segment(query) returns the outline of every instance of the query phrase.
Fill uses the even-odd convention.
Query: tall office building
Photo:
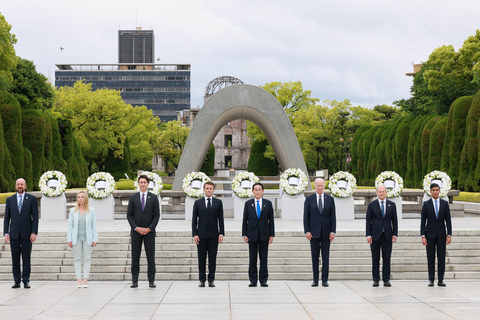
[[[133,30],[135,31],[119,30],[119,45],[118,50],[119,64],[58,64],[55,73],[55,86],[59,87],[66,86],[73,86],[75,82],[80,81],[92,83],[92,90],[105,88],[119,90],[123,99],[126,103],[136,106],[144,105],[164,122],[176,120],[176,112],[181,110],[190,109],[190,64],[154,64],[154,38],[153,31]]]
[[[138,28],[135,30],[118,30],[118,64],[127,63],[154,63],[155,50],[154,39],[154,30],[142,30]]]

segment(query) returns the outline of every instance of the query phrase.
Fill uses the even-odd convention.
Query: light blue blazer
[[[98,234],[97,229],[96,216],[94,208],[89,207],[89,212],[86,213],[86,234],[87,242],[90,246],[94,242],[98,242]],[[68,223],[67,242],[71,241],[74,246],[77,242],[78,234],[78,226],[79,212],[72,208],[69,215]]]

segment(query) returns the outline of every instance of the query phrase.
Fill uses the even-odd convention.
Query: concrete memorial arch
[[[283,169],[292,168],[299,168],[308,174],[302,153],[292,126],[285,111],[278,101],[267,91],[256,86],[244,84],[236,84],[222,89],[209,98],[198,114],[188,137],[175,177],[172,190],[177,191],[182,191],[182,179],[190,172],[200,170],[209,148],[215,137],[222,127],[232,120],[244,119],[255,122],[265,134],[276,155],[280,165]],[[309,183],[308,189],[312,189]]]

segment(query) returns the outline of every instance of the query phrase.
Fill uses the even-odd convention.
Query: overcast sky
[[[6,18],[18,40],[15,48],[18,56],[31,60],[36,64],[37,70],[54,80],[55,64],[118,63],[118,29],[131,30],[138,26],[144,29],[153,29],[155,34],[155,55],[164,63],[191,64],[191,107],[203,104],[204,91],[209,81],[219,76],[234,76],[249,84],[260,85],[274,81],[302,81],[304,89],[312,90],[312,96],[321,99],[350,99],[353,104],[372,107],[378,104],[391,104],[395,100],[408,97],[412,79],[404,74],[413,70],[412,63],[424,62],[435,48],[451,44],[458,51],[464,40],[480,28],[480,0],[402,0],[334,1],[274,0],[239,1],[219,0],[139,0],[135,1],[119,0],[2,0],[0,11]]]

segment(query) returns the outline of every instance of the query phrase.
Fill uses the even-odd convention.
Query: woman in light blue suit
[[[95,247],[98,241],[98,237],[95,210],[88,206],[88,194],[84,191],[80,191],[77,195],[77,201],[75,207],[70,210],[68,222],[68,230],[67,235],[68,247],[73,248],[74,264],[78,288],[82,287],[87,288],[90,269],[92,248]],[[83,261],[83,284],[82,281],[81,273],[82,267],[82,259]]]

